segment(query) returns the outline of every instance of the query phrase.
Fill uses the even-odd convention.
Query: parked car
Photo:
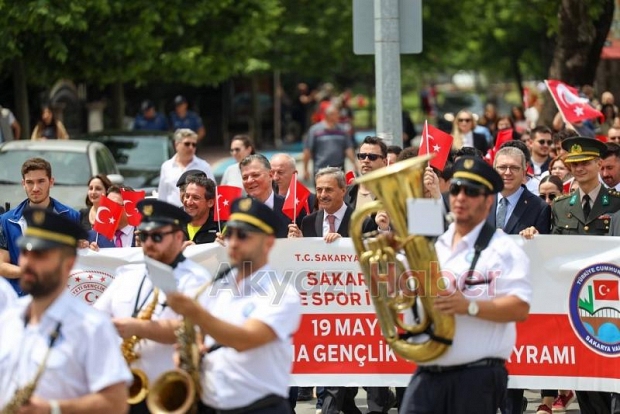
[[[0,199],[0,203],[4,206],[7,202],[13,208],[27,197],[22,185],[21,166],[27,159],[38,157],[45,159],[51,164],[53,177],[55,181],[51,191],[51,196],[68,205],[75,208],[84,208],[87,191],[87,182],[92,175],[105,174],[114,184],[123,184],[123,179],[111,153],[105,145],[97,142],[74,140],[52,140],[34,141],[26,140],[22,141],[16,140],[0,145]]]
[[[175,155],[172,134],[166,133],[135,131],[120,131],[118,132],[103,132],[81,136],[80,139],[94,141],[102,143],[110,150],[124,178],[124,184],[136,190],[145,190],[148,196],[158,188],[161,164]]]

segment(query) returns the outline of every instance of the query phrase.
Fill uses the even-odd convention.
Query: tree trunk
[[[13,137],[16,139],[28,139],[31,133],[30,128],[29,108],[27,88],[27,82],[23,58],[19,57],[13,61],[13,81],[15,97],[14,107],[13,109],[17,120],[21,126],[21,137]]]
[[[122,82],[116,82],[111,86],[112,98],[112,104],[111,108],[112,114],[112,129],[121,130],[124,126],[125,107],[124,86]]]
[[[254,128],[254,139],[256,144],[260,146],[262,143],[262,123],[261,110],[259,102],[259,80],[258,75],[252,73],[251,78],[251,114],[252,124]]]
[[[519,65],[519,60],[520,56],[516,55],[512,55],[510,59],[511,59],[511,65],[514,78],[517,87],[522,101],[524,95],[523,84],[523,79],[522,72]],[[523,103],[519,106],[523,106]]]
[[[596,69],[599,63],[601,51],[613,20],[614,0],[600,0],[601,11],[597,18],[593,20],[589,17],[589,3],[582,0],[562,0],[558,16],[559,22],[557,40],[553,56],[553,60],[549,69],[549,79],[555,79],[560,80],[570,85],[579,87],[587,84],[592,85],[596,75]],[[541,118],[544,124],[550,125],[554,115],[557,111],[551,97],[547,93]]]

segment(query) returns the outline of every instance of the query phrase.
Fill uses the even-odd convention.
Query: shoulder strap
[[[475,250],[471,265],[468,272],[468,275],[472,273],[476,265],[482,251],[487,248],[491,239],[496,231],[486,220],[478,236],[474,245],[474,250]]]

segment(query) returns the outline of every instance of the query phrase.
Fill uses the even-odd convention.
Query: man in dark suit
[[[349,236],[349,223],[353,209],[344,203],[346,184],[345,175],[341,169],[334,167],[326,167],[319,170],[315,177],[317,198],[319,210],[307,216],[302,220],[301,229],[295,224],[289,224],[288,233],[288,238],[305,237],[322,237],[328,244],[340,238]],[[322,393],[317,387],[317,393],[320,401],[323,396],[322,412],[328,414],[336,414],[342,412],[349,414],[362,414],[356,406],[354,400],[358,390],[357,387],[325,387]]]
[[[531,226],[535,227],[540,234],[550,234],[550,208],[545,201],[533,194],[523,185],[526,172],[525,156],[519,148],[507,147],[499,150],[494,161],[494,167],[503,179],[504,189],[497,195],[495,203],[486,220],[496,228],[501,228],[506,234],[518,234],[522,230]]]
[[[100,248],[127,247],[135,247],[135,227],[128,224],[128,219],[124,209],[123,208],[115,234],[112,240],[108,239],[99,233],[99,235],[92,229],[88,231],[88,240],[90,243],[89,247],[93,250],[97,250]],[[114,202],[122,206],[124,206],[120,188],[116,186],[111,186],[107,191],[106,195],[110,201]]]

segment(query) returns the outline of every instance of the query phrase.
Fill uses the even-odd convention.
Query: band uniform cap
[[[278,225],[278,219],[274,211],[262,202],[253,199],[249,197],[242,197],[233,201],[231,208],[231,214],[225,227],[238,228],[253,232],[259,232],[272,235],[275,234],[275,230]]]
[[[593,138],[579,136],[566,139],[562,143],[562,147],[567,153],[564,162],[567,163],[587,161],[598,158],[607,151],[606,145],[602,142]]]
[[[171,225],[181,227],[185,225],[191,221],[191,217],[184,211],[178,207],[163,201],[150,198],[141,200],[137,205],[137,208],[140,212],[142,216],[142,220],[137,229],[141,231],[150,231],[167,225]]]
[[[83,240],[88,239],[87,233],[79,224],[64,216],[59,215],[51,210],[43,209],[26,209],[23,214],[27,227],[23,235],[18,239],[17,243],[20,248],[30,251],[39,251],[62,247],[70,247],[77,248],[79,239]]]
[[[502,178],[494,168],[481,158],[468,156],[464,156],[459,158],[455,164],[453,176],[451,182],[465,182],[471,185],[483,188],[490,193],[497,193],[503,190],[504,186]]]
[[[185,184],[186,180],[189,176],[206,177],[207,177],[206,173],[203,171],[195,169],[184,171],[178,180],[176,184],[177,187],[181,187]]]
[[[177,95],[174,100],[174,101],[175,106],[182,105],[180,104],[187,103],[187,101],[185,97],[181,95]]]
[[[143,112],[156,107],[153,101],[149,100],[144,100],[141,105],[141,109]]]

